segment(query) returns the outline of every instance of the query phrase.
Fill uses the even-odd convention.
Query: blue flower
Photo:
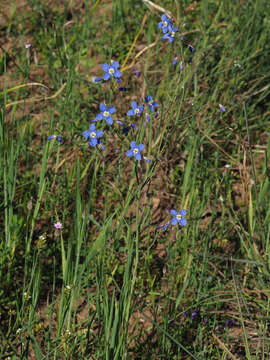
[[[144,156],[145,157],[143,157],[146,162],[149,163],[150,163],[150,159]]]
[[[158,107],[158,103],[154,101],[153,102],[152,96],[147,95],[145,99],[146,103],[147,103],[150,110],[150,111],[154,111],[154,107]]]
[[[161,39],[162,40],[169,40],[170,43],[173,42],[177,31],[178,31],[178,27],[174,27],[170,25],[169,26],[168,28],[169,32],[164,35]]]
[[[169,26],[171,22],[170,18],[168,18],[164,13],[161,17],[162,22],[159,22],[158,27],[162,30],[164,34],[168,32],[169,28]]]
[[[169,222],[167,222],[163,227],[164,231],[166,231],[169,225]]]
[[[223,113],[227,111],[226,110],[225,107],[221,104],[219,104],[220,111]]]
[[[136,102],[134,100],[131,104],[132,109],[130,109],[127,113],[128,116],[132,116],[137,115],[138,117],[143,110],[143,105],[141,105],[138,107]]]
[[[96,120],[99,121],[105,119],[107,124],[110,125],[114,124],[113,123],[113,120],[111,116],[115,111],[116,110],[115,107],[109,107],[107,108],[105,104],[100,104],[100,107],[101,113],[100,113],[96,116]]]
[[[175,57],[173,60],[172,64],[174,65],[172,66],[176,66],[178,61],[178,57]]]
[[[96,144],[100,143],[97,138],[101,137],[103,135],[103,131],[99,130],[96,130],[95,124],[92,123],[89,127],[89,131],[87,130],[82,133],[82,134],[86,139],[90,138],[90,141],[88,143],[91,147],[98,145]]]
[[[135,141],[132,141],[130,144],[131,149],[126,152],[126,155],[129,157],[134,156],[136,160],[140,161],[141,160],[141,156],[140,152],[144,149],[144,145],[142,144],[137,145]]]
[[[191,316],[191,320],[194,320],[197,315],[198,315],[198,311],[196,311],[192,313]]]
[[[172,209],[170,212],[172,216],[173,214],[173,219],[171,220],[171,224],[174,225],[178,224],[183,227],[186,226],[187,222],[185,218],[184,218],[186,214],[187,213],[185,209],[180,210],[179,214],[176,210]]]
[[[127,136],[131,128],[130,126],[123,128],[122,133],[123,131],[123,134]]]
[[[98,145],[101,150],[104,150],[104,146],[102,144],[100,140],[98,140]]]
[[[56,138],[56,135],[51,135],[53,136],[49,136],[47,139],[48,141],[53,139]],[[62,138],[63,137],[59,136],[58,137],[59,144],[62,144],[63,143]]]
[[[188,45],[188,47],[191,53],[195,52],[194,51],[194,47],[192,45]]]
[[[103,72],[104,70],[105,72],[104,76],[103,74],[103,79],[106,81],[112,76],[116,78],[116,80],[120,80],[118,78],[122,76],[122,73],[118,70],[119,64],[117,61],[113,61],[111,65],[107,64],[106,63],[102,65]]]
[[[93,82],[96,83],[100,82],[102,79],[103,78],[97,77],[93,77]]]
[[[168,222],[164,225],[158,225],[156,228],[158,229],[163,228],[164,232],[166,231],[169,225],[169,222]]]
[[[181,60],[179,67],[180,71],[184,70],[183,69],[183,62]]]

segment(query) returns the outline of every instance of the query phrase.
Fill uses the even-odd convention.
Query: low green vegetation
[[[0,0],[0,117],[0,184],[1,188],[0,251],[0,359],[172,359],[221,360],[230,359],[267,360],[270,352],[270,239],[269,172],[270,140],[269,133],[270,95],[270,0],[217,1],[213,0],[190,1],[106,0],[50,1],[30,0],[9,2]]]

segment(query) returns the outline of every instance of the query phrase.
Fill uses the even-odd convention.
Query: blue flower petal
[[[115,70],[114,75],[117,79],[118,78],[122,76],[122,74],[119,70]]]
[[[183,208],[180,212],[181,217],[182,216],[185,216],[187,213],[188,212],[184,209]]]
[[[106,111],[107,109],[106,105],[102,103],[102,105],[101,103],[99,107],[102,112]]]
[[[111,74],[107,72],[107,73],[104,74],[103,78],[106,82],[111,76]]]
[[[134,110],[137,108],[137,103],[134,101],[132,101],[131,106]]]
[[[97,145],[97,139],[96,138],[92,138],[88,143],[91,147],[92,145],[92,147]]]
[[[112,125],[113,124],[113,120],[112,117],[106,117],[106,122],[108,125]]]
[[[170,210],[171,215],[176,216],[178,215],[178,213],[175,209],[171,209],[173,210]]]
[[[165,34],[161,39],[161,41],[163,41],[169,38],[170,40],[169,34]]]
[[[119,62],[115,61],[112,62],[112,66],[115,70],[116,69],[119,67]]]
[[[181,226],[186,226],[187,224],[187,222],[185,218],[182,218],[182,220],[181,218],[179,222]]]
[[[100,113],[96,116],[96,120],[101,121],[104,117],[102,113]]]
[[[88,139],[90,135],[89,131],[85,130],[87,131],[85,131],[81,134],[87,139]]]
[[[91,123],[93,124],[90,124],[89,129],[91,132],[94,131],[95,131],[95,124]]]
[[[102,67],[103,71],[107,72],[109,70],[110,66],[109,65],[105,63],[106,64],[102,64]]]
[[[136,143],[137,142],[133,141],[130,143],[130,147],[133,149],[137,147]]]
[[[163,227],[165,232],[167,230],[169,223],[170,222],[166,223]]]
[[[133,151],[132,150],[128,150],[126,153],[127,156],[130,157],[133,155]]]
[[[116,110],[116,108],[114,107],[110,107],[108,110],[110,114],[113,114]]]
[[[96,133],[96,137],[101,137],[103,135],[103,131],[99,130],[97,130]]]
[[[161,17],[161,18],[163,22],[167,21],[168,18],[167,18],[166,14],[163,14]]]
[[[226,110],[225,107],[221,104],[219,104],[220,111],[223,113],[227,111]]]
[[[136,160],[140,161],[141,159],[142,158],[140,153],[137,153],[135,156]]]
[[[132,109],[128,111],[127,114],[129,116],[134,116],[135,114],[133,109]]]
[[[143,144],[139,144],[138,147],[139,151],[142,151],[144,149],[144,145]]]
[[[176,218],[174,217],[171,221],[172,226],[173,225],[176,225],[178,222]]]

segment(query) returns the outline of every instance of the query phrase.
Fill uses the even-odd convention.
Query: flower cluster
[[[49,135],[47,139],[48,141],[56,138],[57,136],[55,135],[51,135],[50,137]],[[58,141],[60,145],[63,143],[62,138],[63,137],[59,136],[58,137]]]
[[[82,132],[82,136],[87,140],[90,147],[96,147],[98,144],[100,148],[104,149],[100,139],[104,135],[104,131],[96,128],[96,123],[99,123],[104,120],[107,126],[112,126],[116,124],[123,127],[122,133],[128,136],[130,129],[136,130],[136,126],[132,124],[127,125],[122,121],[116,119],[115,123],[112,115],[116,113],[116,108],[113,106],[108,106],[104,103],[102,103],[98,106],[100,111],[92,121],[89,127],[89,129]],[[116,61],[112,61],[110,65],[106,63],[102,64],[102,69],[104,73],[102,77],[94,77],[92,81],[96,83],[107,80],[112,79],[119,83],[122,75],[121,71],[119,69],[119,63]],[[162,30],[163,36],[160,40],[167,40],[171,43],[174,41],[178,28],[172,24],[171,20],[165,13],[161,17],[161,22],[159,22],[158,27]],[[173,218],[165,224],[157,227],[162,228],[166,231],[169,225],[173,226],[178,225],[179,230],[187,225],[186,217],[187,212],[184,208],[178,212],[174,209],[169,211]],[[126,156],[129,158],[134,157],[135,161],[140,161],[143,159],[147,162],[151,162],[148,158],[142,155],[142,153],[145,147],[142,143],[139,144],[134,140],[130,142],[130,149],[126,151]],[[158,114],[157,109],[159,105],[150,95],[146,95],[145,102],[148,108],[148,113],[145,113],[146,121],[151,122],[151,116],[156,117]],[[129,117],[140,117],[144,110],[144,104],[139,104],[135,101],[131,101],[131,108],[125,113]],[[58,222],[54,224],[55,229],[60,230],[62,229],[62,223]],[[179,58],[175,57],[173,61],[173,65],[176,66]],[[118,87],[119,91],[127,91],[127,87]],[[190,45],[187,46],[192,54],[195,49]],[[225,112],[225,108],[219,104],[221,112]],[[182,60],[180,63],[180,70],[184,69]],[[48,140],[55,138],[57,136],[53,135],[48,137]],[[62,144],[62,138],[58,136],[58,141]],[[143,123],[146,127],[146,122]],[[135,75],[139,76],[137,72]]]
[[[178,31],[178,27],[172,25],[171,21],[172,20],[165,15],[167,14],[163,14],[161,17],[162,22],[159,22],[158,27],[163,30],[162,31],[164,35],[161,39],[162,40],[167,40],[171,43],[173,42],[177,31]]]

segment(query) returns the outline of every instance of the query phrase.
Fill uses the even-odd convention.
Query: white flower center
[[[179,213],[176,217],[178,221],[181,220],[182,217]]]
[[[147,103],[151,106],[152,106],[153,102],[152,100]]]
[[[135,114],[139,113],[139,109],[137,108],[134,110]]]
[[[91,138],[96,138],[96,133],[95,132],[91,132],[90,135]]]
[[[175,32],[171,32],[171,36],[174,37],[175,36]]]
[[[165,22],[162,22],[164,27],[166,27],[168,25],[167,21],[163,21]]]
[[[104,111],[103,113],[104,117],[108,117],[110,115],[108,111]]]
[[[109,70],[109,72],[111,75],[114,74],[114,69],[111,67]]]
[[[139,148],[137,148],[133,149],[134,156],[135,155],[139,152],[138,149]]]

